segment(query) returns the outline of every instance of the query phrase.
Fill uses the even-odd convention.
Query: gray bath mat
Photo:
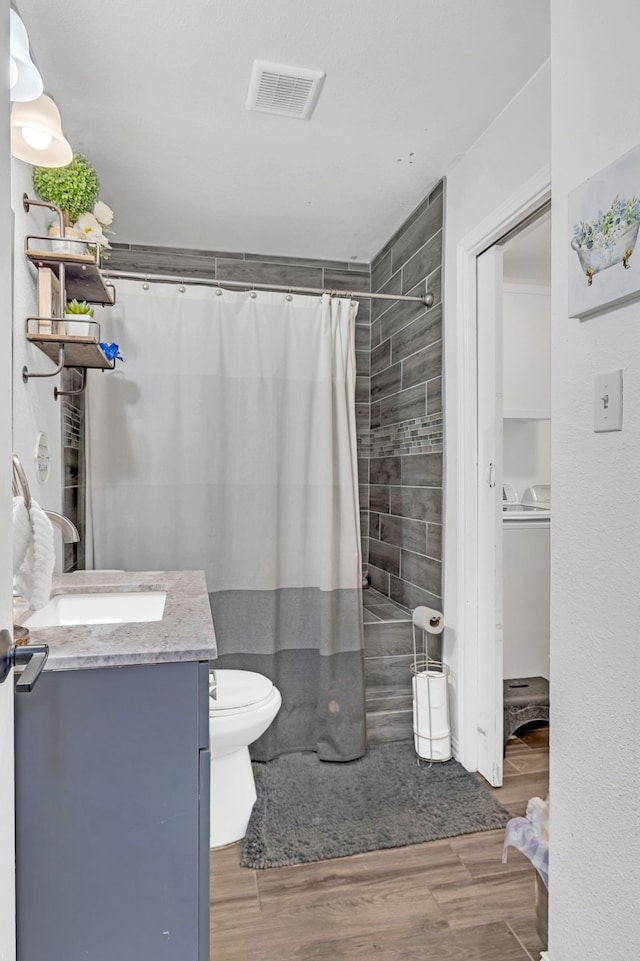
[[[365,757],[352,762],[338,763],[320,761],[315,753],[301,753],[282,756],[268,763],[254,763],[257,796],[244,842],[241,865],[252,868],[268,868],[335,858],[385,848],[396,847],[504,827],[510,816],[476,778],[455,761],[417,765],[412,742],[395,742],[371,747]]]

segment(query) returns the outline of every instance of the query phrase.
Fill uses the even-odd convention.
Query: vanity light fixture
[[[11,114],[11,152],[13,156],[33,165],[45,167],[63,167],[70,163],[73,158],[73,151],[62,131],[60,114],[54,102],[49,96],[43,94],[35,100],[27,103],[14,103]]]
[[[15,10],[10,9],[10,96],[12,101],[29,101],[37,99],[43,92],[43,83],[42,78],[30,55],[28,35],[23,22]]]

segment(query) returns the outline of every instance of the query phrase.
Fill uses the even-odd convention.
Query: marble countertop
[[[46,643],[49,647],[49,656],[44,670],[71,670],[212,659],[218,655],[204,572],[199,571],[123,572],[84,571],[54,576],[52,594],[69,593],[145,591],[167,591],[163,618],[157,621],[30,628],[31,643]],[[31,611],[15,609],[16,623],[24,623]]]

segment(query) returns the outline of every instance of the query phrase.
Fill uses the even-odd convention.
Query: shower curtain
[[[269,677],[280,690],[284,701],[274,724],[253,747],[253,756],[262,761],[286,752],[310,750],[327,760],[352,760],[365,752],[364,685],[361,603],[361,568],[354,398],[355,384],[354,307],[349,300],[259,292],[232,292],[203,287],[119,281],[118,302],[104,321],[103,339],[118,342],[127,361],[115,371],[90,378],[88,393],[88,511],[94,567],[133,570],[204,569],[208,583],[219,654],[212,667],[254,670]]]

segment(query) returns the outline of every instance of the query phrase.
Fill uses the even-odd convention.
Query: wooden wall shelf
[[[82,372],[82,387],[78,390],[61,391],[54,387],[54,398],[80,394],[86,389],[86,369],[114,370],[116,359],[109,359],[100,345],[100,325],[85,315],[78,315],[78,320],[89,325],[90,334],[83,336],[69,334],[65,328],[64,312],[67,302],[74,299],[92,304],[111,306],[115,305],[115,288],[104,281],[99,266],[99,247],[95,257],[83,247],[83,239],[79,238],[78,249],[84,249],[85,253],[70,253],[66,250],[56,248],[56,238],[28,235],[25,241],[25,254],[36,270],[38,281],[38,314],[46,311],[49,316],[31,317],[26,320],[26,339],[40,349],[57,366],[49,372],[30,371],[25,364],[22,369],[22,379],[25,384],[32,378],[56,377],[65,368],[79,368]],[[57,214],[59,222],[59,243],[66,241],[63,212],[59,207],[46,201],[30,199],[26,193],[22,195],[25,213],[33,206],[51,209]],[[32,241],[42,246],[51,245],[52,249],[40,250],[31,246]],[[56,286],[52,273],[58,281],[59,290],[53,291]]]
[[[36,268],[43,267],[49,267],[59,278],[59,269],[61,264],[65,266],[65,278],[66,296],[68,300],[75,299],[97,305],[113,306],[115,299],[105,283],[101,273],[92,254],[74,254],[35,250],[27,248],[26,255]]]
[[[115,366],[115,361],[108,358],[94,338],[90,337],[80,337],[50,334],[33,334],[27,333],[27,340],[33,343],[53,361],[58,362],[60,346],[64,346],[64,367],[72,367],[112,370]]]

